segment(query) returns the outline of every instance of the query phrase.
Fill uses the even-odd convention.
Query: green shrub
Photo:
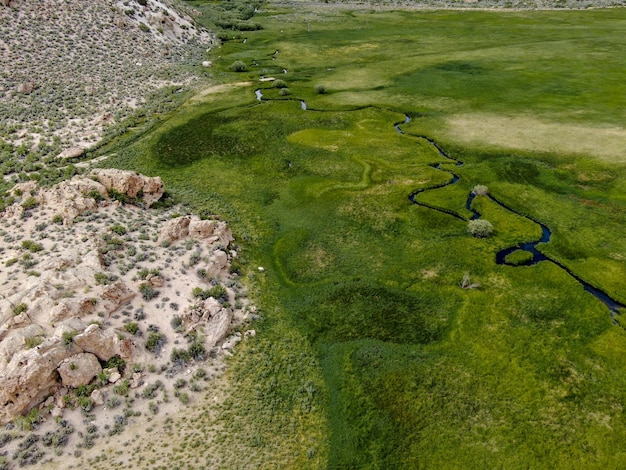
[[[91,190],[85,195],[88,197],[93,199],[97,202],[104,200],[104,197],[96,190]]]
[[[493,225],[489,221],[482,219],[475,220],[470,220],[468,224],[468,230],[474,237],[479,238],[488,238],[492,234],[493,230]]]
[[[285,81],[281,79],[278,79],[273,82],[273,87],[276,88],[283,89],[287,87],[287,85]]]
[[[119,235],[123,235],[127,233],[127,231],[125,227],[121,225],[117,224],[111,227],[111,231]]]
[[[37,200],[34,197],[30,196],[22,203],[22,207],[26,210],[29,210],[35,208],[39,204]]]
[[[62,337],[62,341],[65,345],[69,346],[73,343],[73,339],[79,332],[75,330],[70,330],[72,331],[67,331],[63,332]]]
[[[137,335],[137,334],[140,330],[138,324],[135,322],[129,322],[124,325],[124,329],[129,333],[132,335]]]
[[[9,267],[18,262],[18,259],[16,258],[11,258],[5,262],[5,266]]]
[[[290,90],[287,88],[281,88],[279,92],[279,96],[286,96],[290,95]]]
[[[143,23],[139,23],[138,28],[143,32],[150,32],[150,28],[147,24]]]
[[[22,248],[32,252],[38,252],[42,250],[43,250],[43,246],[39,243],[35,242],[31,240],[26,240],[22,241],[21,246]]]
[[[158,354],[165,343],[166,342],[166,338],[164,334],[160,332],[151,331],[148,335],[145,346],[147,350],[153,353]]]
[[[34,337],[29,337],[25,338],[24,343],[25,350],[26,349],[31,349],[39,345],[43,342],[43,337],[39,336],[32,336]]]
[[[52,223],[58,224],[62,224],[63,222],[63,216],[60,214],[55,214],[52,219]]]
[[[115,355],[110,358],[105,362],[104,367],[105,368],[114,368],[118,370],[121,374],[123,374],[126,368],[126,361],[122,359],[119,355]]]
[[[144,300],[148,301],[158,296],[159,293],[154,288],[150,283],[144,282],[146,283],[142,283],[139,287],[139,290]]]
[[[13,307],[12,311],[15,316],[16,314],[16,316],[26,311],[27,311],[28,307],[27,304],[23,303],[21,303]]]
[[[178,365],[184,365],[191,361],[191,356],[189,352],[183,349],[173,348],[170,358],[171,362]]]
[[[247,67],[245,63],[239,60],[238,60],[231,64],[229,68],[229,69],[234,72],[243,72],[247,71]]]
[[[205,360],[207,352],[202,340],[200,339],[195,339],[190,345],[188,349],[189,356],[195,360],[200,361]]]
[[[126,194],[118,191],[113,188],[112,188],[108,190],[109,196],[111,198],[120,202],[124,204],[128,202],[128,198]]]

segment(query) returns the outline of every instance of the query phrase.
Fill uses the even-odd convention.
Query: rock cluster
[[[106,370],[105,363],[116,357],[131,364],[156,358],[144,345],[156,323],[160,332],[181,335],[192,332],[203,339],[206,349],[221,348],[234,324],[241,322],[246,314],[235,296],[235,275],[230,272],[231,259],[238,254],[232,249],[233,235],[225,221],[205,220],[189,215],[169,219],[169,213],[157,212],[152,221],[146,219],[152,212],[133,205],[125,206],[109,197],[113,191],[130,201],[149,207],[163,195],[163,181],[126,171],[98,169],[90,177],[78,176],[49,188],[39,188],[35,182],[20,183],[10,191],[18,201],[0,214],[0,225],[5,237],[21,240],[0,252],[0,413],[0,426],[50,397],[60,407],[64,402],[63,395],[104,375],[113,384],[122,378],[120,371]],[[193,287],[204,283],[209,288],[222,285],[220,299],[191,296]],[[141,375],[128,379],[130,387],[139,387],[143,383]],[[177,315],[182,327],[174,331],[170,321]],[[161,365],[173,347],[168,343],[162,352]],[[24,199],[37,200],[36,208],[25,208]],[[135,313],[135,330],[127,326],[133,309]],[[47,225],[60,214],[64,223]],[[97,393],[92,399],[95,405],[103,400]],[[150,328],[140,322],[147,314]],[[149,263],[153,268],[143,268],[140,263]],[[181,257],[194,255],[194,261]],[[186,275],[190,263],[195,267]]]

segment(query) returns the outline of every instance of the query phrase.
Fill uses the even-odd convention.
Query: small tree
[[[483,196],[488,194],[489,190],[487,186],[478,184],[480,185],[477,185],[473,187],[472,193],[476,195],[477,196]]]
[[[489,221],[482,219],[478,219],[474,220],[470,220],[468,224],[468,230],[474,237],[479,238],[488,238],[492,234],[493,230],[493,225]]]
[[[325,94],[327,90],[326,91],[326,86],[322,84],[318,84],[320,85],[316,85],[315,89],[318,94]]]

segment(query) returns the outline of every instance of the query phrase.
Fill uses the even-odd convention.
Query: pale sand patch
[[[189,99],[189,104],[195,104],[204,101],[206,97],[210,95],[224,93],[232,90],[236,88],[248,86],[252,84],[252,82],[247,81],[245,82],[240,82],[224,84],[217,85],[213,85],[205,88],[195,95]]]
[[[626,128],[608,125],[595,127],[576,124],[567,124],[550,122],[527,116],[505,116],[477,113],[455,115],[448,119],[445,132],[447,136],[460,142],[473,145],[482,144],[494,145],[507,149],[554,152],[593,156],[609,162],[620,163],[626,162]]]

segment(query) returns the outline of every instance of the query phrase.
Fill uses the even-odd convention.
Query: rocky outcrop
[[[132,299],[137,293],[137,292],[130,289],[125,283],[119,281],[111,285],[105,286],[100,296],[101,300],[101,307],[105,309],[108,314],[112,313],[124,304]]]
[[[132,172],[114,169],[98,169],[92,171],[92,175],[108,190],[114,190],[120,193],[126,194],[130,198],[143,201],[148,208],[162,197],[164,186],[160,177],[149,177]]]
[[[69,349],[57,338],[49,338],[40,345],[34,348],[19,352],[13,356],[11,360],[0,372],[0,418],[0,424],[4,424],[13,418],[25,412],[38,404],[45,398],[53,393],[59,387],[57,367],[65,359],[76,352]]]
[[[190,216],[184,216],[173,219],[167,222],[161,232],[160,239],[162,241],[166,241],[170,242],[186,238],[189,234]]]
[[[91,324],[81,333],[74,336],[73,343],[83,351],[92,353],[101,360],[105,361],[115,356],[119,356],[126,361],[132,361],[138,347],[131,338],[120,337],[116,331],[110,328],[102,329],[98,324]]]
[[[205,327],[206,335],[206,346],[210,348],[215,346],[224,339],[230,330],[233,317],[233,312],[229,309],[221,309],[216,315],[209,319]]]
[[[60,375],[62,384],[68,387],[77,387],[88,384],[103,370],[96,356],[90,353],[77,353],[61,361],[57,369]]]
[[[231,231],[226,222],[214,220],[203,220],[196,216],[184,216],[168,221],[161,233],[160,238],[163,241],[173,241],[183,239],[187,237],[205,241],[209,244],[219,243],[223,247],[227,247],[234,239]]]
[[[72,387],[87,384],[102,370],[99,360],[105,361],[116,355],[129,362],[134,360],[138,347],[131,338],[121,338],[113,328],[102,329],[96,323],[85,327],[84,323],[77,319],[70,319],[59,325],[54,334],[43,342],[29,349],[20,348],[20,340],[29,337],[38,336],[41,331],[35,324],[14,332],[2,342],[4,358],[9,359],[7,365],[0,365],[0,425],[5,423],[36,405],[59,389],[62,385]],[[71,341],[65,339],[69,337]]]

